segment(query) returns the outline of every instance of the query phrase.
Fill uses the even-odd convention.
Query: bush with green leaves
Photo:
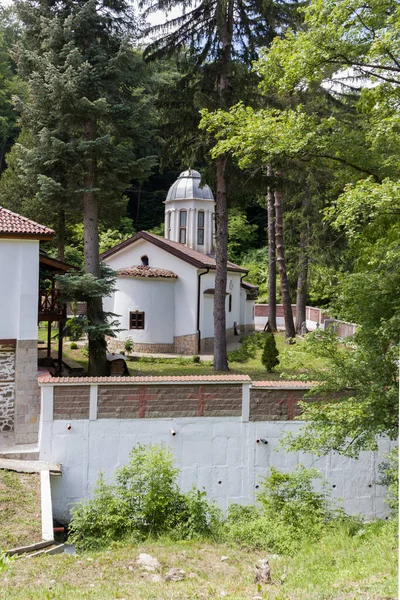
[[[70,344],[70,348],[71,350],[75,350],[78,349],[78,344],[75,342],[71,342]]]
[[[279,352],[276,345],[275,337],[273,333],[266,333],[263,351],[261,359],[262,364],[263,364],[268,372],[272,372],[279,363]]]
[[[387,499],[386,501],[389,507],[394,514],[398,514],[399,506],[399,448],[395,447],[385,457],[387,460],[379,465],[379,469],[381,476],[378,484],[388,487]]]
[[[124,347],[126,352],[129,353],[133,350],[134,344],[132,339],[131,338],[127,338],[124,343]]]
[[[13,557],[9,557],[0,547],[0,573],[4,572],[8,567]]]
[[[345,516],[338,510],[331,507],[328,500],[327,483],[323,483],[321,492],[315,491],[313,487],[313,480],[322,478],[316,469],[308,469],[301,466],[291,473],[283,473],[274,468],[261,484],[257,499],[259,503],[255,506],[245,506],[231,505],[229,509],[225,532],[227,539],[238,543],[246,547],[271,551],[289,555],[295,553],[305,540],[319,539],[329,523],[336,519],[341,519]]]
[[[145,446],[139,444],[131,450],[129,463],[117,470],[113,482],[108,485],[101,474],[92,498],[88,501],[76,503],[71,512],[70,541],[80,550],[94,550],[107,546],[112,542],[128,538],[138,540],[151,536],[172,535],[176,539],[192,539],[198,537],[212,537],[218,534],[221,518],[221,513],[214,503],[209,502],[204,491],[194,490],[184,495],[179,488],[177,482],[179,471],[174,465],[173,457],[169,449],[161,445]]]
[[[241,344],[239,348],[228,353],[228,362],[245,362],[251,358],[255,358],[258,349],[263,348],[264,342],[265,334],[260,332],[254,333],[244,336],[240,339]]]

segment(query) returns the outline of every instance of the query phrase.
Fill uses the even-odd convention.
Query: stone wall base
[[[201,338],[201,354],[214,354],[214,336],[209,338]],[[233,341],[235,340],[239,341],[240,336],[235,336],[234,329],[235,328],[231,328],[226,330],[226,336],[227,342]]]
[[[0,433],[4,432],[14,432],[15,397],[15,366],[16,342],[8,341],[0,341]]]
[[[40,397],[39,388],[37,380],[37,340],[17,340],[16,347],[15,372],[15,424],[14,426],[16,443],[35,443],[38,439],[38,435],[40,411]]]
[[[178,336],[174,337],[174,344],[175,350],[173,351],[177,354],[194,355],[198,353],[198,333],[182,336]]]
[[[138,343],[134,342],[133,349],[134,352],[143,353],[151,353],[155,354],[160,353],[173,353],[175,352],[174,348],[174,344],[158,344],[142,343]],[[125,344],[121,341],[121,348]]]

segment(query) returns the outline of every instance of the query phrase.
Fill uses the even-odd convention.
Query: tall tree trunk
[[[298,334],[302,333],[303,325],[306,321],[307,284],[308,282],[308,264],[309,260],[308,255],[308,228],[307,223],[304,223],[301,231],[300,240],[300,244],[298,266],[297,293],[296,298],[296,316],[295,329]]]
[[[94,157],[90,157],[87,161],[83,185],[85,190],[83,194],[84,251],[85,269],[86,273],[91,273],[96,277],[100,277],[99,239],[98,224],[99,219],[98,200],[93,190],[96,183],[96,162]],[[106,375],[106,343],[104,335],[102,336],[97,333],[93,332],[89,334],[89,365],[88,374],[93,376]],[[87,317],[90,323],[96,326],[103,323],[103,309],[101,297],[88,298],[87,307]],[[96,127],[94,122],[89,121],[85,123],[84,136],[85,141],[94,141],[96,138]]]
[[[214,302],[214,369],[218,371],[228,371],[226,332],[226,314],[225,310],[227,277],[227,258],[228,230],[227,195],[226,156],[221,156],[216,159],[216,177],[217,183],[216,206],[216,268]],[[222,48],[219,72],[217,78],[217,85],[220,107],[226,106],[230,83],[230,69],[233,29],[233,10],[234,4],[233,0],[228,0],[220,5],[224,12],[220,17],[219,32]]]
[[[226,157],[221,156],[216,159],[217,178],[216,223],[216,267],[215,282],[214,305],[214,369],[218,371],[228,371],[226,335],[226,313],[225,309],[226,303],[227,271],[227,241],[228,237],[227,224],[227,195],[225,169],[226,163]]]
[[[276,270],[275,225],[275,218],[274,195],[272,185],[270,184],[267,191],[267,208],[268,230],[268,330],[272,332],[277,331],[276,316]],[[272,167],[268,165],[267,170],[267,174],[270,179],[273,175]]]
[[[57,257],[59,261],[64,261],[65,255],[65,211],[61,208],[59,212],[58,218],[57,243]]]
[[[282,195],[279,189],[276,189],[274,193],[275,201],[276,229],[276,241],[277,259],[280,282],[280,287],[284,314],[285,326],[285,335],[286,341],[295,337],[295,331],[288,279],[286,269],[285,253],[284,248],[283,225],[283,206]]]

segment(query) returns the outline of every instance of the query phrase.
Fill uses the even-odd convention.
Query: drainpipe
[[[240,294],[242,282],[245,276],[246,277],[248,274],[248,270],[245,274],[240,277],[240,283],[239,300],[240,298]],[[244,314],[244,318],[246,321],[246,306],[245,309]],[[245,323],[242,324],[244,329],[245,330]],[[247,293],[245,290],[246,295],[247,297]],[[243,335],[245,332],[245,331],[243,331]],[[239,316],[240,318],[240,313]],[[240,309],[240,306],[239,307]],[[240,326],[240,323],[239,324]]]
[[[198,281],[197,308],[197,321],[196,326],[198,337],[198,344],[197,351],[198,349],[198,354],[200,354],[201,348],[201,341],[200,320],[200,301],[201,283],[200,278],[204,275],[208,273],[210,271],[210,267],[208,267],[207,270],[198,274]]]

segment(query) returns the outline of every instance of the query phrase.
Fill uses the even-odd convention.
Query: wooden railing
[[[60,290],[56,289],[51,289],[49,290],[39,290],[39,307],[38,305],[39,320],[46,320],[51,317],[54,320],[59,320],[65,317],[65,304],[61,302]]]

